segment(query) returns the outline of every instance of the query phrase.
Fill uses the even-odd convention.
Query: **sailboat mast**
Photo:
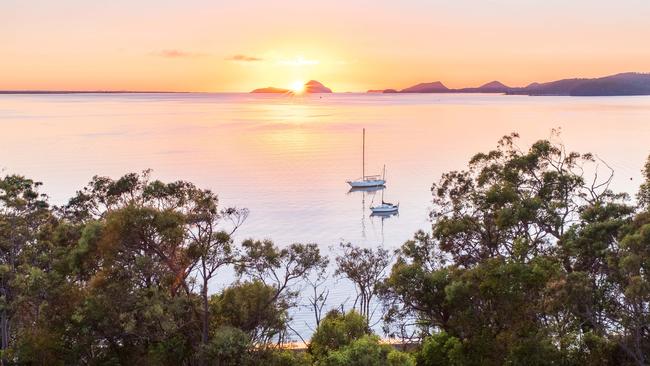
[[[362,180],[365,180],[365,128],[363,128],[362,150]]]
[[[381,196],[382,204],[384,204],[384,189],[382,189],[381,192]],[[382,180],[386,181],[385,180],[386,171],[385,169],[385,165],[384,163],[383,170],[383,175]],[[382,221],[382,226],[383,224],[383,219]]]

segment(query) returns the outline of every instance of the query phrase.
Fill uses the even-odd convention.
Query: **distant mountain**
[[[639,73],[630,72],[597,78],[572,78],[543,83],[534,82],[525,87],[510,87],[498,81],[489,82],[479,87],[452,89],[446,87],[440,81],[425,83],[421,83],[399,91],[393,89],[373,90],[368,92],[399,93],[497,93],[531,95],[556,95],[579,96],[605,96],[628,95],[650,95],[650,73]]]
[[[445,93],[451,91],[447,87],[443,85],[440,81],[435,81],[437,82],[422,83],[415,85],[405,89],[401,90],[400,93]]]
[[[480,86],[481,87],[469,88],[453,89],[452,92],[463,93],[506,93],[514,89],[509,87],[498,81],[493,81]]]
[[[401,93],[505,93],[513,89],[505,85],[498,81],[493,81],[478,87],[471,88],[451,89],[447,87],[439,81],[435,81],[437,82],[423,83],[398,91]]]
[[[599,78],[587,79],[564,79],[546,83],[534,83],[524,88],[521,88],[511,91],[510,94],[540,95],[558,95],[581,96],[605,96],[628,95],[650,95],[650,74],[646,73],[635,73],[629,72]]]
[[[310,80],[309,82],[305,83],[304,88],[304,93],[332,93],[332,90],[321,83],[314,80]],[[251,91],[251,93],[278,93],[282,94],[287,93],[295,93],[288,89],[279,88],[273,87],[267,87],[265,88],[261,88]]]
[[[498,81],[492,81],[481,86],[479,89],[508,89],[509,87]]]
[[[483,92],[505,92],[513,88],[511,88],[498,81],[492,81],[481,86],[477,89]]]
[[[332,90],[321,83],[317,81],[313,80],[311,80],[306,83],[305,84],[305,90],[303,90],[307,93],[332,93]]]
[[[250,92],[253,93],[278,93],[282,94],[287,93],[291,93],[291,91],[287,89],[271,87],[268,87],[264,88],[259,88],[252,91]]]

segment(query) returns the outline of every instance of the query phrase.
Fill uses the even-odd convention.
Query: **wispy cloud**
[[[245,62],[252,62],[263,61],[264,59],[259,57],[251,56],[241,54],[237,54],[226,58],[226,60],[230,61]]]
[[[166,58],[187,58],[200,57],[205,56],[205,54],[199,53],[190,52],[176,49],[164,49],[166,50],[156,51],[158,52],[153,52],[153,55]]]

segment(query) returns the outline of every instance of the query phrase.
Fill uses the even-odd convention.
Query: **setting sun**
[[[290,90],[297,94],[302,93],[305,89],[305,83],[302,81],[296,81],[291,84]]]

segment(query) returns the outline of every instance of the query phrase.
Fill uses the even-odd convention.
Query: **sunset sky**
[[[422,0],[394,1],[360,0],[275,0],[271,1],[169,0],[1,0],[0,8],[0,89],[219,91],[245,91],[264,86],[290,87],[298,81],[319,80],[336,91],[362,91],[381,88],[402,88],[421,82],[440,80],[449,87],[475,86],[496,79],[513,86],[574,76],[593,77],[627,71],[650,72],[650,0],[462,0],[448,1]]]

